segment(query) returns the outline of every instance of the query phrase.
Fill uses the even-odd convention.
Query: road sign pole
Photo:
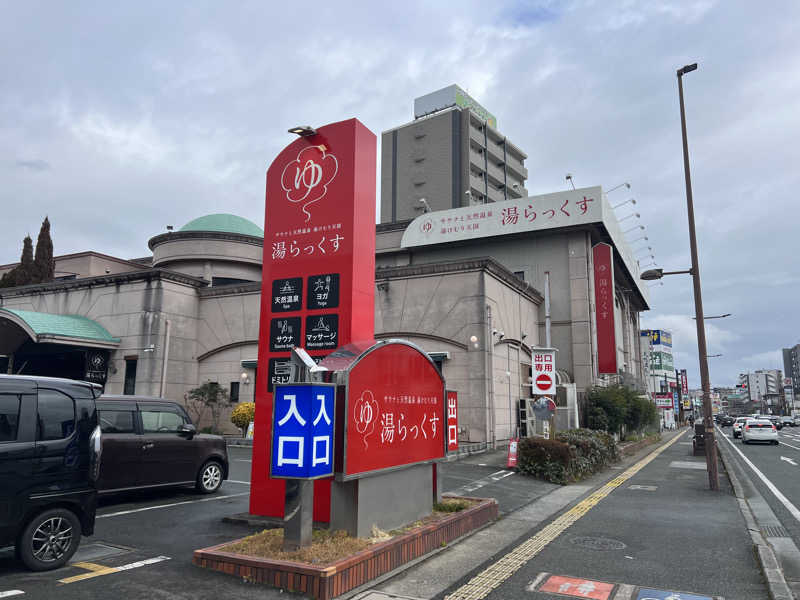
[[[311,545],[312,541],[313,513],[313,480],[303,479],[299,480],[288,480],[286,484],[285,506],[283,551],[292,552]]]

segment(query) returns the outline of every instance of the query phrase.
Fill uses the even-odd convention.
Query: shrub
[[[517,467],[522,472],[554,483],[563,484],[578,480],[599,471],[619,458],[617,445],[613,437],[606,433],[587,429],[576,429],[557,432],[555,440],[539,438],[525,438],[519,442]]]
[[[238,405],[232,412],[230,418],[231,422],[241,430],[244,437],[249,423],[254,420],[255,408],[255,402],[245,402]]]
[[[519,441],[518,450],[518,459],[517,466],[519,471],[553,483],[566,484],[570,479],[570,464],[574,458],[569,444],[556,440],[551,440],[543,438],[525,438]]]

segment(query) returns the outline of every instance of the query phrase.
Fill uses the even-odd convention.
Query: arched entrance
[[[110,352],[119,346],[120,340],[110,335],[108,331],[97,322],[79,315],[61,315],[23,310],[2,308],[0,312],[0,373],[8,373],[60,377],[72,379],[93,381],[102,384],[106,381]]]

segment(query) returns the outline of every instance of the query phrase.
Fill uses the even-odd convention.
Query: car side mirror
[[[197,432],[196,427],[192,424],[184,424],[179,427],[178,432],[180,435],[185,436],[189,439],[192,439]]]

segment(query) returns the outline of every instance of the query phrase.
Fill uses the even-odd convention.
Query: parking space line
[[[800,447],[795,446],[788,444],[784,442],[778,442],[781,444],[792,448],[798,450],[800,450]]]
[[[85,562],[76,562],[69,565],[71,566],[80,568],[84,569],[88,571],[102,571],[109,568],[109,567],[101,565],[95,563]]]
[[[0,598],[5,598],[19,595],[23,595],[25,592],[21,590],[9,590],[5,591],[0,591]]]
[[[235,462],[245,462],[250,463],[253,461],[250,459],[234,459]]]
[[[77,566],[80,564],[91,565],[92,571],[59,580],[59,583],[66,584],[72,583],[113,573],[121,572],[168,560],[171,558],[164,555],[115,567],[105,567],[91,563],[76,563],[71,566]]]
[[[119,516],[141,512],[189,504],[219,500],[237,497],[250,494],[248,492],[244,492],[240,493],[224,495],[192,500],[178,502],[174,503],[150,506],[104,514],[100,515],[101,514],[95,515],[97,519]]]
[[[247,481],[231,480],[226,480],[227,483],[232,483],[246,485],[251,485],[251,482]]]

